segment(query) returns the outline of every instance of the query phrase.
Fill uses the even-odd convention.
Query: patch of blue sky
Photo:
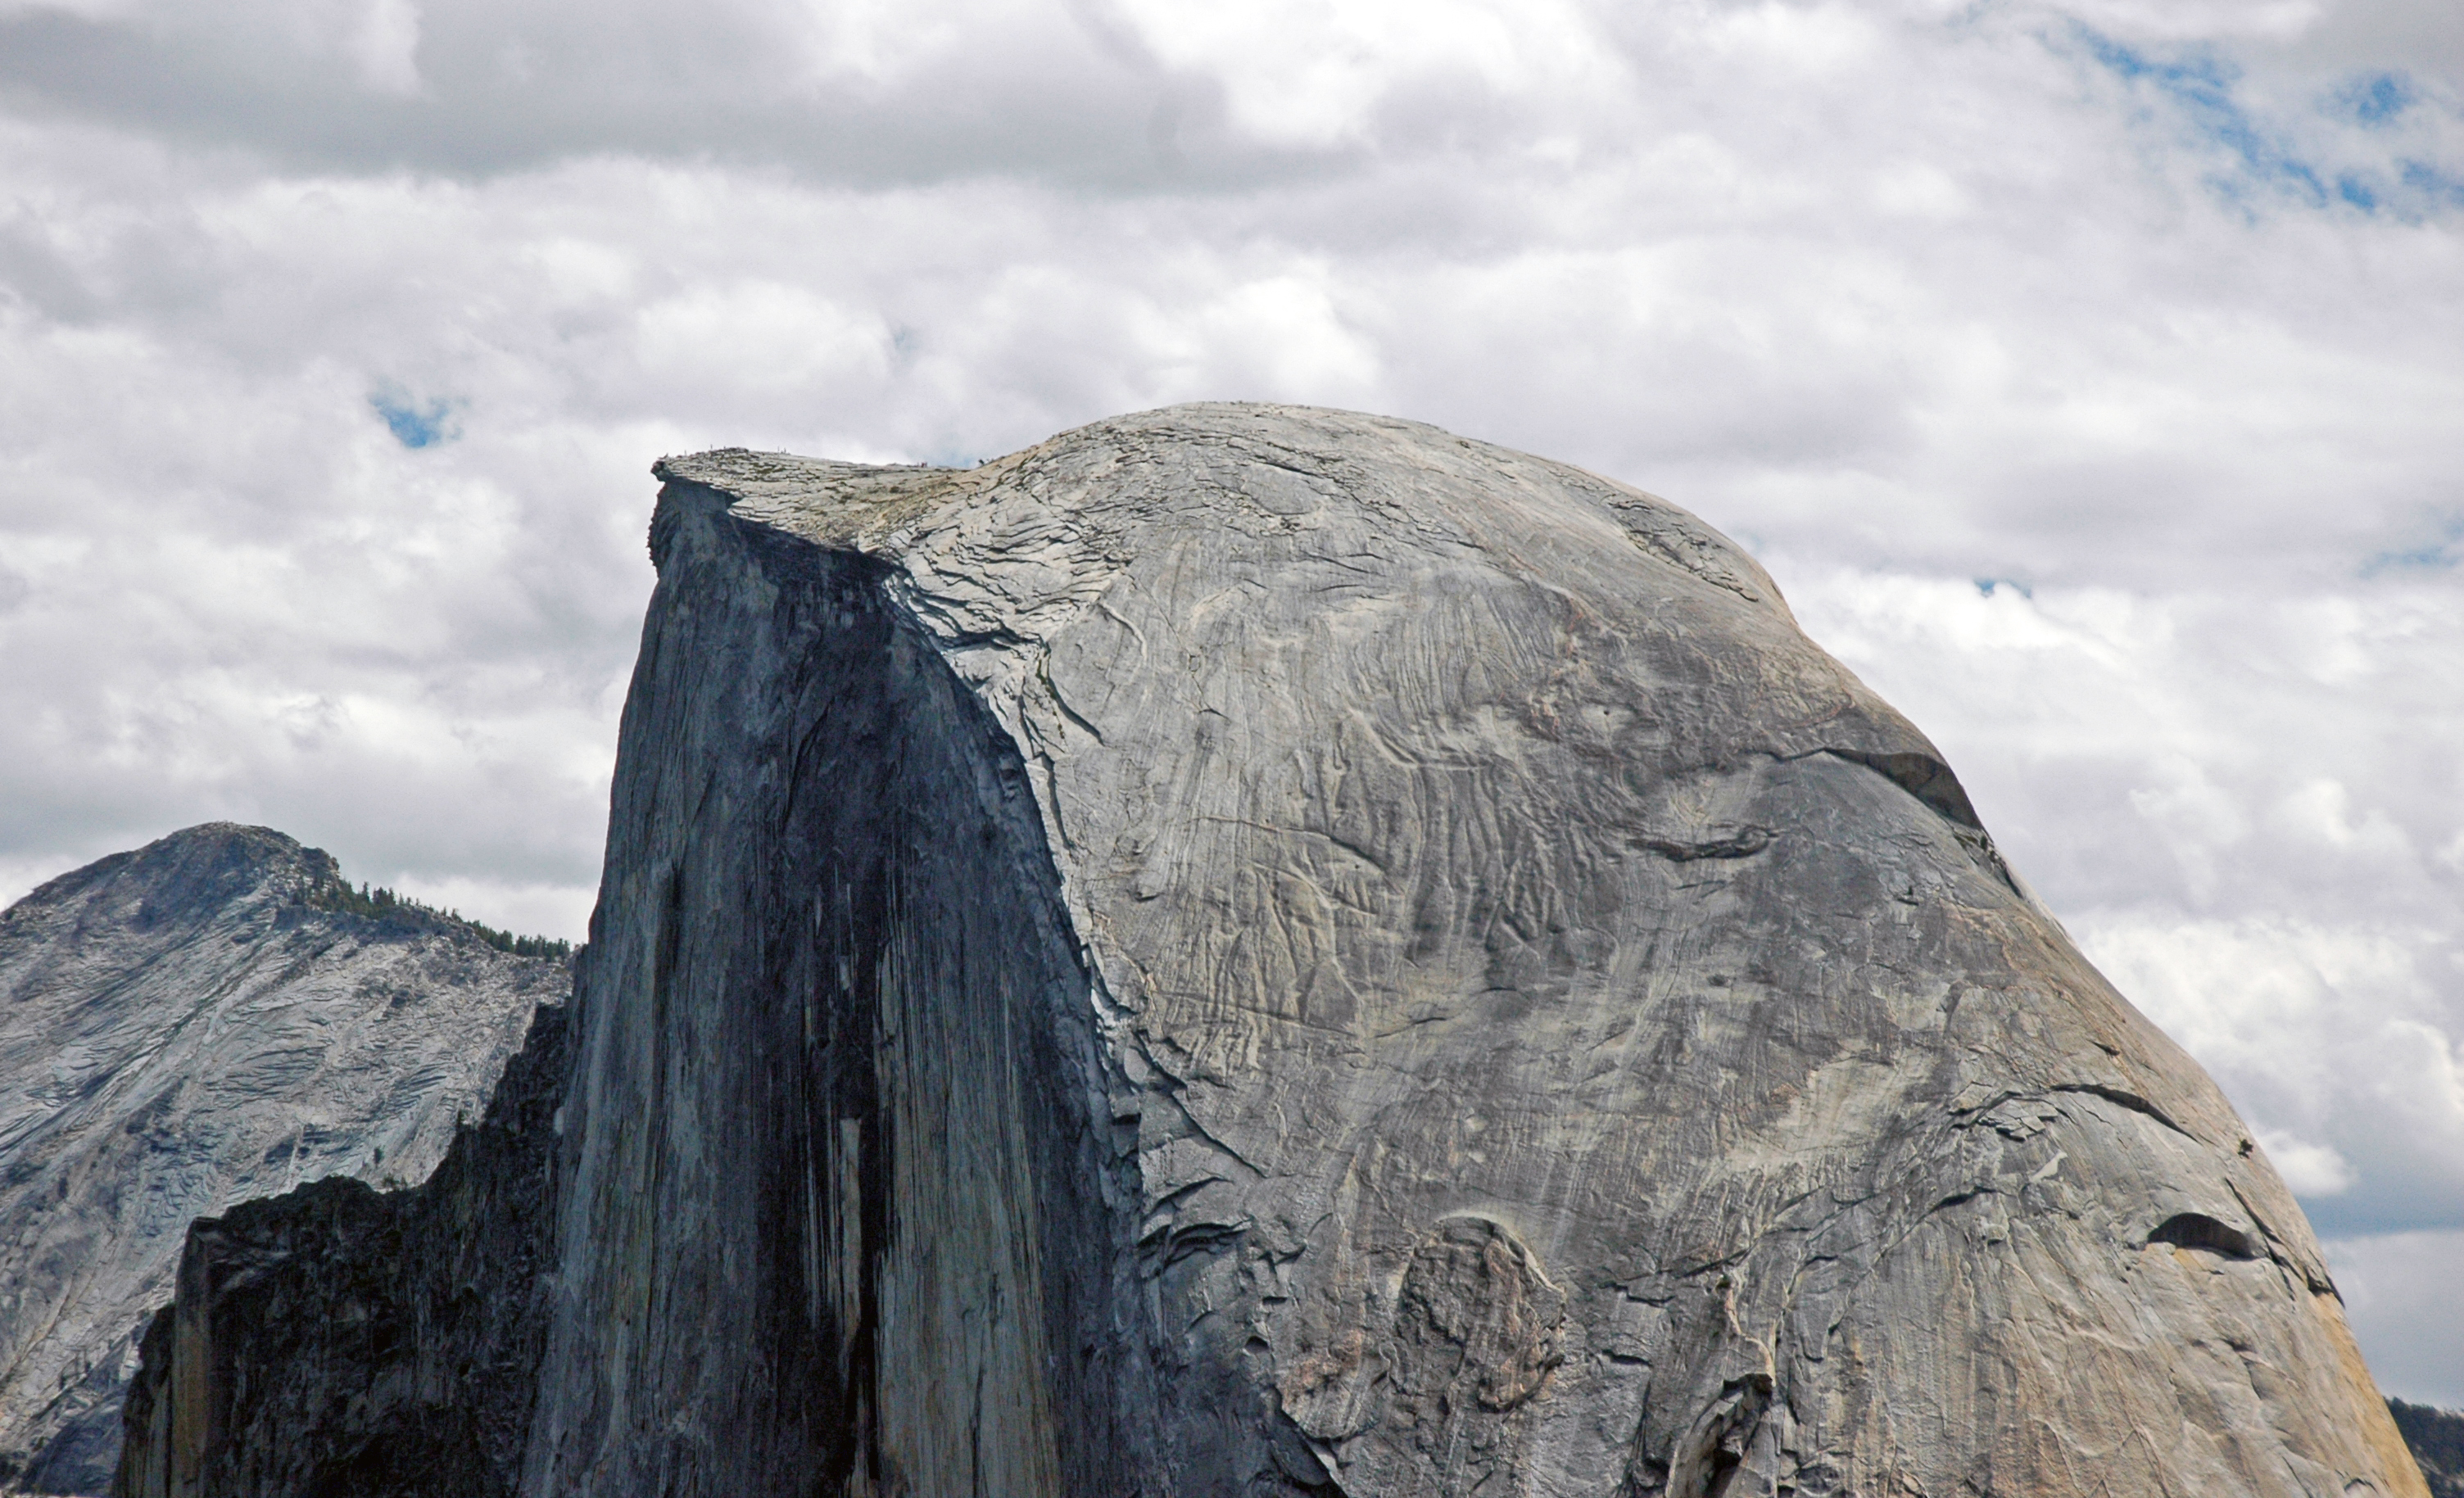
[[[395,438],[407,448],[418,450],[451,440],[459,433],[451,421],[454,403],[436,399],[421,407],[401,396],[380,392],[369,396],[369,405],[384,421]]]
[[[2291,193],[2314,206],[2326,206],[2332,196],[2321,172],[2258,125],[2233,94],[2242,71],[2230,61],[2206,51],[2195,51],[2171,60],[2150,56],[2081,25],[2076,29],[2092,56],[2123,81],[2150,86],[2170,102],[2198,135],[2237,158],[2245,177]],[[2229,196],[2240,197],[2239,185],[2226,179],[2215,184]],[[2338,191],[2334,196],[2350,204],[2352,197]]]
[[[2449,516],[2436,526],[2436,535],[2414,545],[2379,552],[2365,561],[2361,570],[2363,578],[2372,578],[2390,573],[2409,573],[2453,569],[2464,563],[2464,515]]]
[[[2398,73],[2382,72],[2359,76],[2335,94],[2334,102],[2351,120],[2367,126],[2384,126],[2392,121],[2413,104],[2419,96],[2409,77]]]
[[[2406,222],[2417,222],[2429,213],[2464,209],[2464,179],[2430,162],[2399,157],[2384,169],[2359,168],[2341,171],[2334,180],[2337,198],[2362,212]]]
[[[2405,160],[2399,164],[2399,176],[2405,187],[2432,200],[2450,207],[2464,208],[2464,180],[2431,164],[2415,160]]]
[[[2026,599],[2033,600],[2033,587],[2010,578],[1981,577],[1972,580],[1981,596],[1988,598],[1994,597],[1999,590],[2008,589]]]
[[[2237,96],[2243,70],[2211,50],[2196,49],[2170,57],[2134,48],[2083,26],[2075,26],[2077,40],[2098,64],[2135,89],[2152,93],[2198,140],[2231,158],[2233,169],[2208,179],[2222,197],[2254,210],[2260,195],[2272,192],[2313,207],[2412,220],[2429,213],[2464,209],[2464,175],[2432,162],[2406,156],[2324,165],[2309,159],[2294,143],[2300,131],[2266,125]],[[2433,103],[2405,72],[2377,71],[2356,75],[2329,95],[2315,98],[2315,124],[2360,128],[2373,137],[2394,133]],[[2346,134],[2345,145],[2359,145],[2360,140]]]

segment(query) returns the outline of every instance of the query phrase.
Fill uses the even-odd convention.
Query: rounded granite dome
[[[622,732],[601,908],[581,979],[553,1202],[555,1268],[519,1490],[532,1495],[822,1493],[1520,1496],[2420,1494],[2424,1489],[2357,1355],[2302,1214],[2209,1078],[2101,980],[2005,864],[1934,746],[1803,635],[1759,566],[1683,509],[1591,474],[1403,421],[1290,407],[1207,404],[1105,420],[971,470],[872,467],[735,451],[669,459],[651,543],[660,573]]]

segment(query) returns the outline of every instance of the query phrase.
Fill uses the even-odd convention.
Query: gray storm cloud
[[[2327,1235],[2367,1351],[2394,1393],[2464,1405],[2464,13],[2435,0],[2252,4],[1275,4],[565,5],[354,1],[0,4],[0,893],[208,817],[263,821],[337,851],[349,870],[508,924],[580,936],[596,877],[614,725],[646,593],[650,458],[727,443],[853,457],[973,462],[1096,416],[1192,398],[1259,397],[1389,410],[1589,465],[1685,503],[1760,553],[1811,629],[1944,744],[1999,839],[2097,961],[2218,1075]]]

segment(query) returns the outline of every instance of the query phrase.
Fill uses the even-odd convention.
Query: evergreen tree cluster
[[[2464,1498],[2464,1415],[2391,1398],[2387,1401],[2396,1423],[2417,1462],[2434,1498]]]
[[[567,940],[536,936],[519,936],[461,915],[458,911],[433,907],[383,887],[372,888],[363,882],[355,890],[348,883],[338,879],[324,886],[308,902],[315,907],[391,922],[468,934],[496,950],[523,957],[570,959],[573,945]]]

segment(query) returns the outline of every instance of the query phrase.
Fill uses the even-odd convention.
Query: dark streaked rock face
[[[528,1427],[543,1316],[540,1253],[553,1189],[553,1121],[566,1069],[566,1011],[539,1008],[524,1048],[508,1065],[482,1124],[458,1134],[443,1163],[421,1187],[383,1194],[340,1176],[194,1223],[182,1259],[177,1303],[156,1316],[143,1337],[144,1368],[127,1394],[128,1453],[114,1490],[138,1493],[350,1494],[357,1498],[431,1493],[494,1498],[512,1493]],[[173,1379],[176,1348],[202,1377]]]
[[[499,954],[456,926],[408,912],[390,923],[333,910],[344,891],[330,857],[267,829],[218,824],[196,827],[56,878],[0,915],[0,1451],[11,1487],[37,1491],[99,1493],[121,1444],[121,1401],[146,1316],[171,1298],[173,1269],[189,1220],[331,1175],[417,1181],[434,1168],[462,1114],[476,1116],[535,1004],[565,986],[563,964]]]
[[[1402,422],[1287,408],[1211,406],[1106,421],[971,472],[867,468],[735,452],[671,461],[652,540],[661,575],[624,725],[605,878],[576,1013],[553,1220],[537,1240],[555,1267],[519,1489],[531,1495],[820,1493],[1884,1494],[2424,1493],[2357,1353],[2301,1214],[2211,1083],[2102,981],[2004,864],[1933,746],[1802,636],[1756,564],[1679,509],[1589,474]],[[164,1387],[300,1378],[295,1366],[231,1367],[173,1338]]]
[[[1123,1164],[1100,1107],[1107,1058],[1027,778],[998,723],[883,590],[876,562],[737,524],[706,501],[663,507],[653,538],[662,572],[624,726],[600,914],[584,976],[559,1220],[558,1288],[525,1490],[704,1493],[863,1490],[893,1469],[916,1492],[1133,1492],[1155,1401],[1109,1332],[1139,1317]]]

